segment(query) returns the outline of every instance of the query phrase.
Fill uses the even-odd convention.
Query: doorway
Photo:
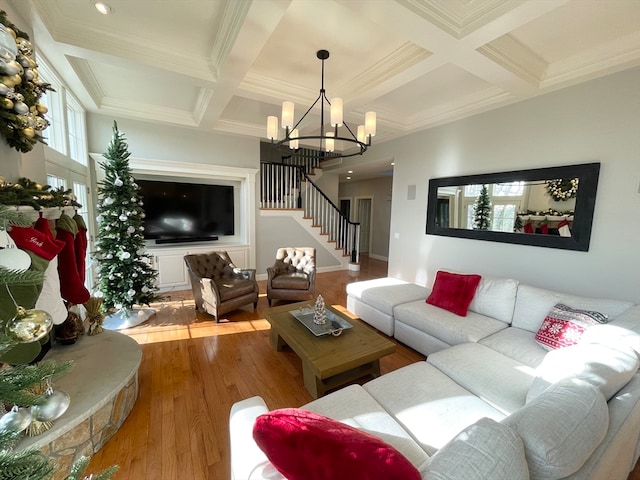
[[[372,197],[356,197],[355,202],[355,221],[360,223],[360,241],[358,246],[360,254],[366,254],[370,253],[372,236]]]

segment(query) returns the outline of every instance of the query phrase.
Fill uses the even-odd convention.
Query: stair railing
[[[328,242],[336,242],[336,249],[342,250],[344,256],[351,256],[351,262],[358,263],[359,259],[360,224],[349,220],[340,210],[311,179],[306,171],[307,166],[267,162],[260,162],[260,181],[261,188],[260,201],[260,208],[267,209],[304,209],[304,217],[312,220],[312,225],[320,228],[320,235],[328,235]]]

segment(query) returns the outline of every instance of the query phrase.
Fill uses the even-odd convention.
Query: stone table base
[[[53,427],[40,435],[33,437],[26,437],[18,444],[17,449],[32,448],[40,449],[45,455],[55,460],[58,465],[53,480],[65,479],[73,462],[82,456],[91,456],[101,448],[106,442],[120,427],[132,409],[138,395],[138,370],[142,357],[141,348],[132,338],[117,332],[106,331],[94,336],[81,336],[75,344],[67,346],[55,345],[44,359],[60,361],[74,360],[74,366],[70,372],[54,381],[53,388],[67,392],[71,399],[69,409],[55,421]]]

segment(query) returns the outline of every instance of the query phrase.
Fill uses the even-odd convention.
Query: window
[[[526,193],[526,187],[525,182],[512,182],[508,183],[500,183],[487,185],[492,209],[491,216],[491,231],[513,232],[515,220]],[[464,206],[463,210],[465,217],[463,222],[467,229],[474,229],[474,221],[475,203],[481,191],[482,185],[466,185],[463,192],[464,198]]]
[[[51,125],[42,133],[48,146],[63,154],[67,153],[65,137],[64,112],[62,107],[64,90],[60,81],[42,58],[36,54],[36,59],[38,66],[39,77],[41,81],[51,84],[55,91],[46,91],[39,101],[46,106],[48,110],[45,117]]]
[[[85,141],[85,125],[84,127],[85,114],[84,110],[76,99],[66,91],[66,111],[67,127],[69,150],[69,156],[75,161],[83,165],[87,165],[87,159]]]
[[[61,188],[65,190],[67,189],[66,186],[66,179],[54,175],[48,174],[47,175],[47,185],[51,185],[52,189],[57,189]]]

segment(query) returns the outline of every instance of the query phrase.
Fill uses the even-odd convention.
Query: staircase
[[[338,259],[345,269],[358,270],[359,254],[358,249],[360,233],[360,223],[351,222],[312,180],[310,175],[321,163],[314,155],[305,155],[302,151],[300,155],[283,158],[283,162],[260,162],[260,210],[272,210],[285,211],[294,218],[306,229],[319,240],[334,244],[329,250]]]

